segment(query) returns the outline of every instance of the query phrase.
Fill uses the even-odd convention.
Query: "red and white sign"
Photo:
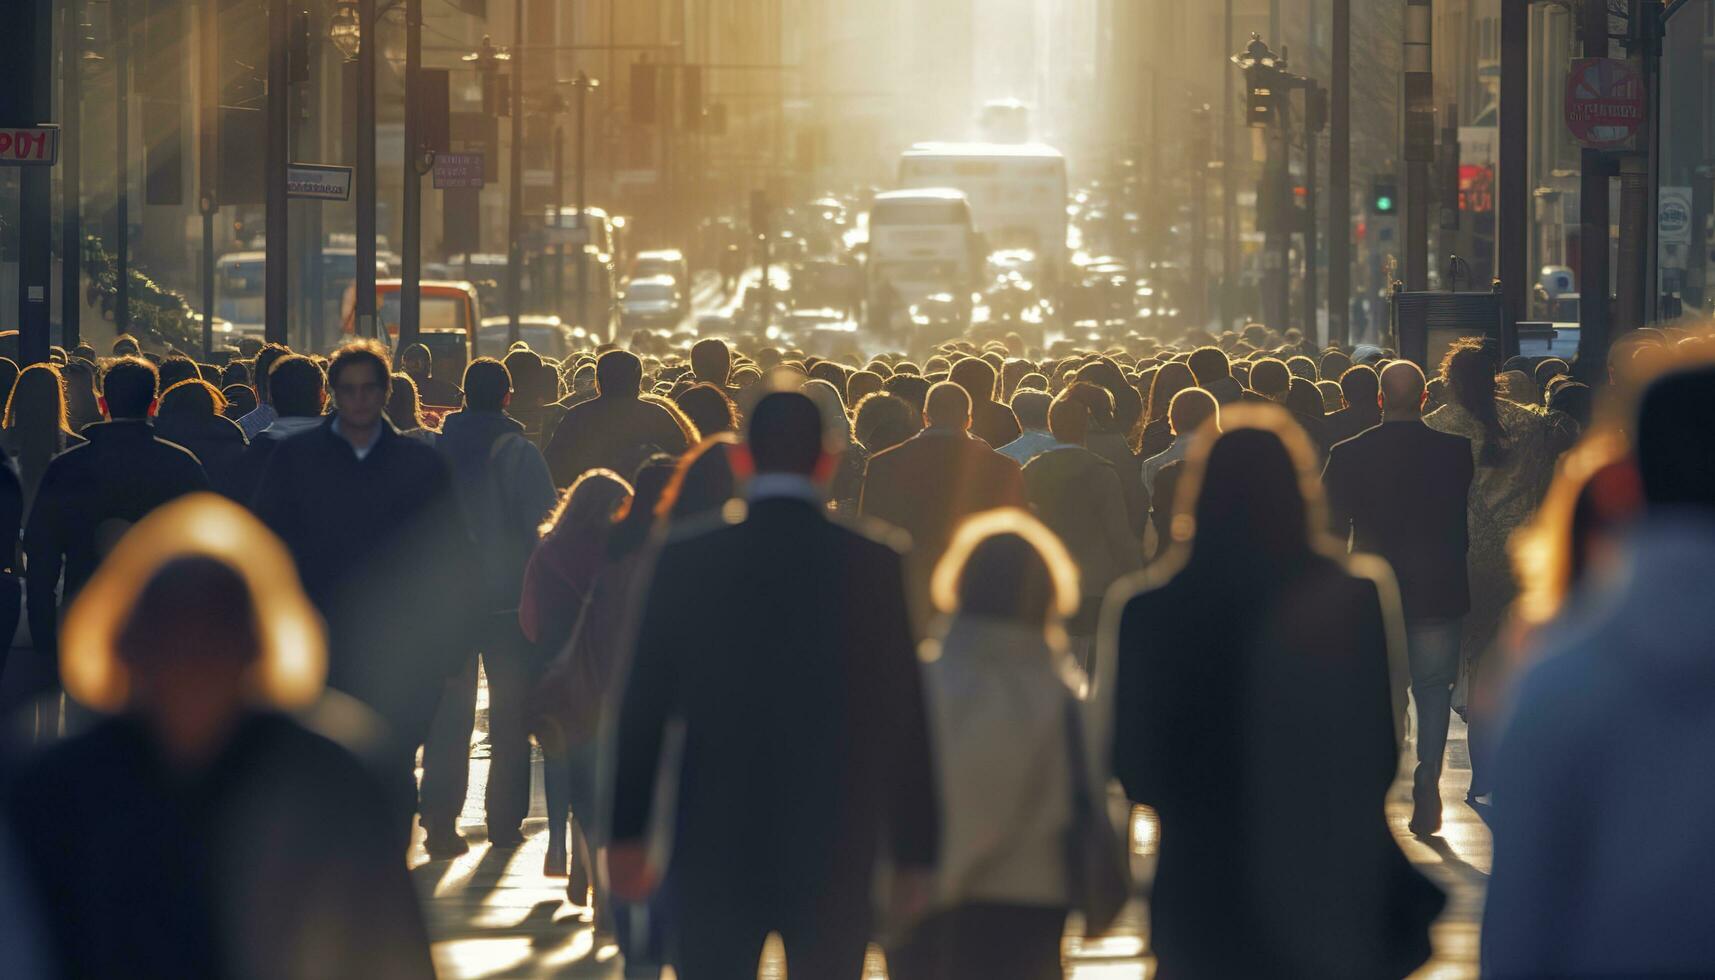
[[[39,126],[35,127],[14,127],[0,128],[0,166],[52,166],[57,162],[58,136],[58,126]]]
[[[1566,122],[1574,138],[1583,146],[1590,149],[1614,149],[1628,144],[1644,125],[1647,111],[1646,88],[1641,74],[1635,65],[1626,60],[1599,58],[1574,59],[1569,69],[1565,101]]]

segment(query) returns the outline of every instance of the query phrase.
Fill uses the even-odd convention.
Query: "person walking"
[[[1049,412],[1053,397],[1042,391],[1024,389],[1014,393],[1011,400],[1012,409],[1022,429],[1021,436],[1001,447],[996,450],[1023,467],[1038,455],[1060,445],[1049,430]]]
[[[422,405],[448,409],[456,407],[463,403],[463,394],[458,385],[435,375],[432,353],[426,345],[417,342],[405,348],[400,357],[402,372],[410,377],[416,388]]]
[[[225,399],[213,385],[197,378],[176,383],[162,393],[155,423],[157,436],[192,452],[202,464],[212,485],[224,486],[231,471],[246,450],[246,439],[237,424],[224,417]]]
[[[964,387],[945,381],[930,388],[924,412],[925,429],[899,445],[870,457],[860,493],[859,513],[889,524],[910,534],[911,548],[907,562],[907,582],[918,624],[925,627],[930,613],[929,578],[958,524],[972,514],[1004,506],[1021,506],[1025,503],[1021,470],[1017,463],[998,453],[969,433],[971,400]]]
[[[524,427],[505,412],[512,392],[510,375],[500,361],[484,357],[471,362],[463,377],[464,410],[447,417],[436,447],[450,468],[454,492],[476,544],[476,580],[469,587],[478,594],[478,644],[445,692],[425,749],[421,795],[427,850],[436,859],[464,854],[469,848],[457,828],[469,781],[471,731],[475,722],[478,656],[487,681],[490,763],[484,796],[489,843],[499,848],[522,844],[521,825],[529,809],[531,776],[530,747],[525,702],[543,663],[519,626],[519,608],[524,572],[538,539],[538,528],[554,506],[555,492],[543,455],[524,436]]]
[[[1007,509],[977,515],[963,525],[935,574],[936,607],[948,618],[924,667],[942,820],[940,857],[929,916],[886,956],[891,980],[937,980],[978,976],[988,980],[1058,980],[1062,977],[1061,948],[1073,880],[1066,843],[1074,825],[1074,780],[1089,778],[1085,761],[1069,737],[1069,723],[1084,724],[1072,683],[1081,676],[1064,642],[1063,619],[1081,604],[1076,568],[1055,534],[1021,510]]]
[[[1495,714],[1487,659],[1518,590],[1507,547],[1510,538],[1535,511],[1545,495],[1560,454],[1577,438],[1570,419],[1543,414],[1499,397],[1496,388],[1497,355],[1480,340],[1468,338],[1450,347],[1439,370],[1449,400],[1423,419],[1431,429],[1469,439],[1475,472],[1468,500],[1469,544],[1467,562],[1471,606],[1462,622],[1461,650],[1462,696],[1455,694],[1455,706],[1466,715],[1472,774],[1468,800],[1480,806],[1487,802],[1490,735],[1483,720]]]
[[[238,423],[247,439],[252,439],[270,425],[279,416],[272,403],[271,393],[268,383],[271,369],[278,360],[291,354],[290,349],[278,344],[266,344],[255,357],[254,386],[258,405],[252,412],[239,419]]]
[[[1384,807],[1397,767],[1398,747],[1392,684],[1397,597],[1380,563],[1338,559],[1323,541],[1311,450],[1300,430],[1280,408],[1234,406],[1222,412],[1224,432],[1191,456],[1195,528],[1154,583],[1121,602],[1107,619],[1114,672],[1097,684],[1112,691],[1114,770],[1130,799],[1154,808],[1160,820],[1160,861],[1151,897],[1151,941],[1162,977],[1403,978],[1428,959],[1428,927],[1445,901],[1439,891],[1409,865],[1388,828]]]
[[[2,821],[15,829],[56,975],[71,977],[266,977],[299,980],[338,976],[407,980],[434,977],[423,911],[394,841],[385,800],[374,778],[351,752],[293,720],[319,696],[325,655],[318,616],[301,591],[287,550],[240,506],[213,494],[195,494],[156,509],[123,538],[71,607],[61,652],[68,695],[109,717],[28,762],[5,801]]]
[[[642,363],[635,354],[621,350],[609,350],[597,362],[598,397],[570,407],[556,427],[544,453],[557,487],[567,487],[587,470],[605,468],[624,474],[633,472],[642,461],[658,451],[676,455],[691,447],[671,411],[662,405],[641,399]]]
[[[1073,653],[1080,665],[1088,670],[1102,601],[1110,587],[1123,576],[1142,568],[1141,539],[1131,532],[1120,480],[1111,463],[1085,447],[1091,419],[1088,408],[1068,390],[1055,399],[1049,411],[1049,427],[1059,446],[1035,457],[1023,469],[1024,492],[1032,513],[1057,535],[1075,561],[1082,600],[1066,626],[1074,642]]]
[[[269,384],[276,419],[253,438],[240,457],[228,471],[224,486],[216,486],[233,499],[247,506],[253,503],[273,454],[285,439],[313,430],[327,421],[323,414],[327,399],[325,374],[316,361],[301,355],[289,355],[275,361],[269,375]]]
[[[1567,603],[1556,621],[1535,632],[1531,666],[1518,683],[1495,759],[1494,862],[1483,915],[1481,954],[1483,975],[1501,978],[1560,976],[1706,976],[1715,973],[1715,939],[1704,914],[1708,882],[1715,877],[1715,853],[1706,845],[1703,816],[1715,801],[1704,772],[1715,741],[1715,616],[1700,583],[1715,570],[1715,397],[1715,369],[1705,364],[1673,368],[1647,386],[1630,426],[1633,454],[1631,481],[1642,486],[1643,512],[1612,557],[1619,566],[1586,585],[1578,601]]]
[[[769,932],[782,935],[789,972],[808,977],[859,976],[872,929],[871,892],[877,861],[884,851],[894,861],[897,907],[911,913],[922,909],[936,859],[938,826],[924,704],[899,553],[885,542],[828,520],[814,475],[833,468],[824,451],[824,426],[813,403],[800,393],[779,392],[763,397],[749,417],[745,448],[753,470],[745,519],[668,541],[660,552],[638,619],[637,639],[618,719],[615,795],[608,863],[615,894],[632,901],[648,893],[657,876],[646,857],[645,832],[656,805],[657,772],[670,719],[683,721],[684,761],[677,797],[669,898],[678,932],[677,974],[687,980],[752,975]]]
[[[1231,366],[1227,353],[1218,347],[1204,346],[1191,352],[1186,362],[1194,376],[1195,385],[1209,392],[1221,406],[1241,400],[1244,388],[1232,375]]]
[[[963,388],[970,396],[972,405],[970,433],[997,450],[1013,442],[1021,433],[1020,425],[1009,406],[995,401],[997,377],[994,367],[980,358],[968,357],[952,365],[949,381]]]
[[[61,452],[87,441],[72,431],[69,421],[64,381],[58,368],[50,363],[30,365],[20,374],[6,403],[0,445],[16,464],[22,484],[26,514],[35,496],[50,461]]]
[[[1442,809],[1439,786],[1450,719],[1452,690],[1458,676],[1461,621],[1471,604],[1466,565],[1468,545],[1467,500],[1474,475],[1469,439],[1432,430],[1421,421],[1426,395],[1423,373],[1414,363],[1402,360],[1389,363],[1380,376],[1382,423],[1332,448],[1323,476],[1335,542],[1352,541],[1352,550],[1385,558],[1395,573],[1402,601],[1412,697],[1417,713],[1412,833],[1426,836],[1439,831]]]
[[[131,526],[158,507],[182,495],[207,488],[209,479],[191,452],[156,437],[150,419],[156,408],[158,376],[153,365],[141,358],[125,357],[109,363],[104,373],[99,404],[107,421],[85,427],[86,444],[68,449],[48,462],[25,524],[23,547],[26,563],[26,604],[30,632],[37,657],[51,685],[58,683],[52,663],[57,656],[60,609],[69,607],[111,548]]]
[[[328,684],[373,709],[387,728],[381,774],[392,796],[400,831],[407,829],[416,803],[414,756],[424,741],[442,692],[474,646],[470,537],[444,459],[429,446],[401,436],[383,416],[392,377],[384,350],[374,341],[352,341],[337,349],[326,371],[336,410],[320,426],[283,440],[274,451],[259,486],[253,509],[290,549],[309,597],[328,624]],[[401,851],[410,840],[401,832]]]
[[[1383,410],[1380,401],[1379,379],[1376,370],[1366,365],[1360,365],[1346,369],[1339,379],[1343,407],[1325,418],[1324,426],[1330,448],[1382,423]]]

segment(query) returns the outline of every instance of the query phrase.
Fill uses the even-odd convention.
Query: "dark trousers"
[[[485,625],[481,663],[488,682],[488,726],[491,757],[484,799],[486,820],[490,833],[517,831],[528,812],[530,796],[530,746],[525,714],[525,701],[538,669],[534,648],[523,638],[514,613],[492,615]],[[420,803],[424,826],[435,832],[454,832],[468,790],[471,734],[474,726],[477,689],[477,655],[473,655],[467,665],[448,685],[425,743]]]
[[[1067,912],[1061,908],[974,903],[939,912],[920,925],[906,944],[887,953],[890,980],[1043,980],[1062,979],[1061,945]]]
[[[1461,636],[1461,620],[1453,619],[1412,623],[1407,625],[1407,643],[1412,697],[1416,705],[1418,726],[1416,736],[1417,764],[1414,774],[1414,797],[1417,807],[1439,814],[1439,786],[1450,723],[1452,691],[1458,677]]]
[[[722,910],[719,902],[673,908],[673,924],[677,934],[675,969],[680,980],[751,980],[756,977],[762,949],[770,932],[779,932],[783,940],[788,976],[828,980],[861,980],[870,931],[868,922],[846,917],[811,922],[812,916],[794,915],[803,922],[783,925],[778,915],[752,914],[743,909],[743,897],[733,896]]]

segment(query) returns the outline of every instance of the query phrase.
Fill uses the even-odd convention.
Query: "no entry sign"
[[[1625,60],[1600,58],[1574,59],[1569,70],[1565,102],[1566,122],[1573,136],[1582,146],[1592,149],[1612,149],[1628,144],[1644,125],[1647,105],[1644,81],[1636,66]]]

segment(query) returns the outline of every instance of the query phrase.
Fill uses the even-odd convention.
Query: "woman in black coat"
[[[1385,569],[1349,568],[1318,540],[1320,502],[1309,449],[1299,428],[1278,407],[1234,407],[1223,415],[1224,434],[1203,444],[1190,462],[1195,531],[1179,535],[1174,558],[1119,610],[1114,630],[1114,768],[1131,800],[1155,808],[1161,823],[1158,871],[1151,895],[1152,939],[1161,977],[1402,978],[1428,958],[1428,928],[1444,899],[1404,860],[1385,821],[1384,803],[1398,766],[1397,725],[1404,686],[1389,671],[1400,630],[1395,589]]]
[[[195,379],[179,382],[162,394],[155,422],[156,436],[189,450],[196,456],[214,485],[221,486],[225,476],[243,454],[247,444],[243,431],[237,424],[223,415],[226,405],[226,398],[209,383]]]

